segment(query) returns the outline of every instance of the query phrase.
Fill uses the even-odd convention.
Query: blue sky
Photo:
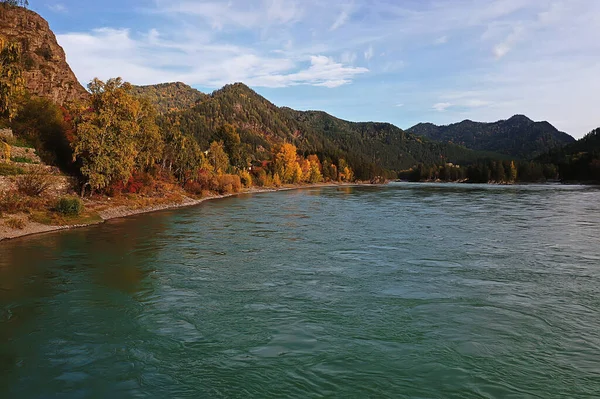
[[[119,76],[135,84],[183,81],[207,93],[227,83],[244,82],[276,104],[304,110],[320,109],[344,119],[359,121],[387,121],[406,128],[423,121],[446,124],[463,120],[494,121],[522,113],[535,120],[547,120],[560,129],[578,138],[600,125],[597,95],[600,91],[600,1],[592,0],[184,0],[104,0],[95,2],[76,0],[30,0],[30,7],[48,20],[80,81],[85,84],[94,77],[106,78]]]

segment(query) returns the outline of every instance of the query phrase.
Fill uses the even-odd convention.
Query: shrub
[[[203,191],[205,191],[204,187],[198,182],[196,181],[190,181],[185,184],[184,189],[188,192],[195,195],[202,195]]]
[[[226,174],[224,175],[217,176],[218,186],[217,191],[221,194],[237,193],[237,192],[241,191],[242,186],[240,176]]]
[[[80,198],[72,196],[64,196],[59,199],[55,207],[56,211],[66,216],[76,216],[80,215],[84,208],[84,204]]]
[[[24,212],[28,211],[32,209],[42,208],[44,205],[42,199],[36,199],[29,197],[21,195],[18,191],[14,190],[10,190],[5,192],[0,192],[0,212],[13,213]]]
[[[25,222],[23,219],[19,218],[11,218],[7,220],[6,219],[5,224],[9,227],[14,229],[18,229],[20,230],[24,228],[25,226]]]
[[[37,162],[29,158],[25,157],[11,157],[11,160],[12,162],[21,163],[36,164]]]
[[[282,182],[278,173],[275,173],[273,177],[272,185],[276,187],[280,187],[282,184]]]
[[[253,182],[250,173],[247,171],[243,170],[239,172],[239,176],[244,187],[251,187]]]
[[[52,178],[50,175],[43,174],[41,170],[33,170],[25,175],[20,177],[17,181],[17,187],[19,192],[26,195],[31,196],[39,196],[45,192],[51,187],[53,183]]]
[[[19,175],[26,173],[25,172],[22,168],[15,165],[3,163],[0,163],[0,176],[4,176]]]

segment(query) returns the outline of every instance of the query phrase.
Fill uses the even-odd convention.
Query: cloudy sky
[[[484,121],[506,119],[515,114],[524,114],[535,120],[548,120],[560,129],[578,138],[600,125],[600,110],[597,99],[600,88],[600,1],[594,0],[117,0],[88,1],[74,0],[30,0],[31,7],[48,20],[80,81],[85,84],[93,77],[107,78],[119,76],[135,84],[182,81],[206,92],[237,81],[244,82],[275,103],[299,109],[320,109],[345,119],[387,121],[405,129],[423,120],[445,125],[465,119]]]

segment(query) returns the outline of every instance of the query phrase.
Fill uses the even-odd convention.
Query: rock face
[[[14,135],[13,134],[12,129],[0,129],[0,141],[10,142],[11,141],[14,139]]]
[[[23,73],[28,91],[32,94],[49,99],[60,105],[73,101],[84,99],[88,94],[80,83],[67,63],[64,51],[58,43],[54,34],[50,29],[48,22],[36,13],[21,7],[0,6],[0,35],[9,41],[21,43],[22,53]]]

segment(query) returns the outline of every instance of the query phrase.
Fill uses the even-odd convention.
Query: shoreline
[[[22,229],[7,228],[0,225],[0,242],[36,235],[93,226],[103,224],[111,220],[166,210],[197,206],[207,201],[227,198],[247,194],[253,194],[314,188],[329,187],[356,186],[368,185],[363,183],[318,183],[318,184],[286,186],[277,188],[258,188],[254,187],[246,189],[236,193],[217,195],[196,199],[189,197],[184,197],[182,202],[153,205],[139,208],[130,208],[126,205],[120,205],[97,212],[101,219],[100,221],[91,223],[67,225],[47,225],[29,221],[26,227]]]

